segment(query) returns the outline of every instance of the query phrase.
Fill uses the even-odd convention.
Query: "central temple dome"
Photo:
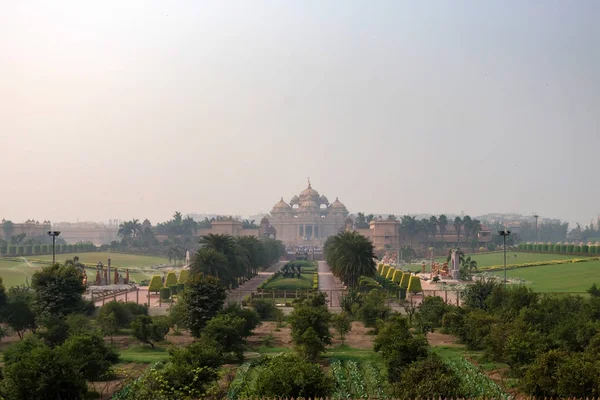
[[[301,203],[308,201],[318,202],[318,201],[320,197],[319,193],[315,190],[313,189],[309,180],[308,185],[308,187],[301,192],[299,196],[299,199]]]
[[[318,207],[317,203],[311,200],[305,200],[300,206],[299,211],[302,212],[314,212],[318,211]]]

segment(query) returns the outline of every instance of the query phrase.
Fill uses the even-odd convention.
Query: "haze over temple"
[[[345,205],[337,199],[331,204],[325,195],[321,195],[311,186],[310,179],[307,187],[298,195],[294,195],[288,204],[282,199],[275,204],[271,212],[270,223],[277,231],[277,239],[286,244],[320,244],[329,236],[334,235],[345,228],[349,213]]]

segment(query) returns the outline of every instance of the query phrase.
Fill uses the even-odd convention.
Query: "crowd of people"
[[[293,246],[286,246],[286,251],[289,253],[305,253],[322,252],[323,250],[323,246],[321,245],[295,245]]]
[[[398,260],[398,252],[386,252],[381,261],[382,263],[387,264],[397,264]]]

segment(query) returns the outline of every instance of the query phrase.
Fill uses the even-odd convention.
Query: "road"
[[[318,284],[319,290],[326,293],[328,297],[329,301],[329,306],[333,308],[340,308],[340,299],[344,286],[338,278],[334,277],[328,265],[325,261],[318,261],[318,268],[319,282]]]

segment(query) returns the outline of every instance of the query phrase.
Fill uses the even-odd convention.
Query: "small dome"
[[[317,203],[311,200],[308,200],[303,202],[300,206],[299,211],[302,212],[314,212],[318,211],[318,207]]]
[[[286,212],[292,209],[291,208],[281,197],[281,200],[276,204],[273,207],[272,213],[285,212]]]
[[[332,211],[336,212],[347,212],[346,206],[342,203],[340,202],[338,198],[336,198],[336,199],[329,207]]]
[[[299,204],[300,202],[300,200],[298,196],[296,195],[294,195],[290,201],[291,206],[292,205]]]
[[[329,205],[329,202],[326,196],[322,195],[319,200],[319,203],[322,204]]]

